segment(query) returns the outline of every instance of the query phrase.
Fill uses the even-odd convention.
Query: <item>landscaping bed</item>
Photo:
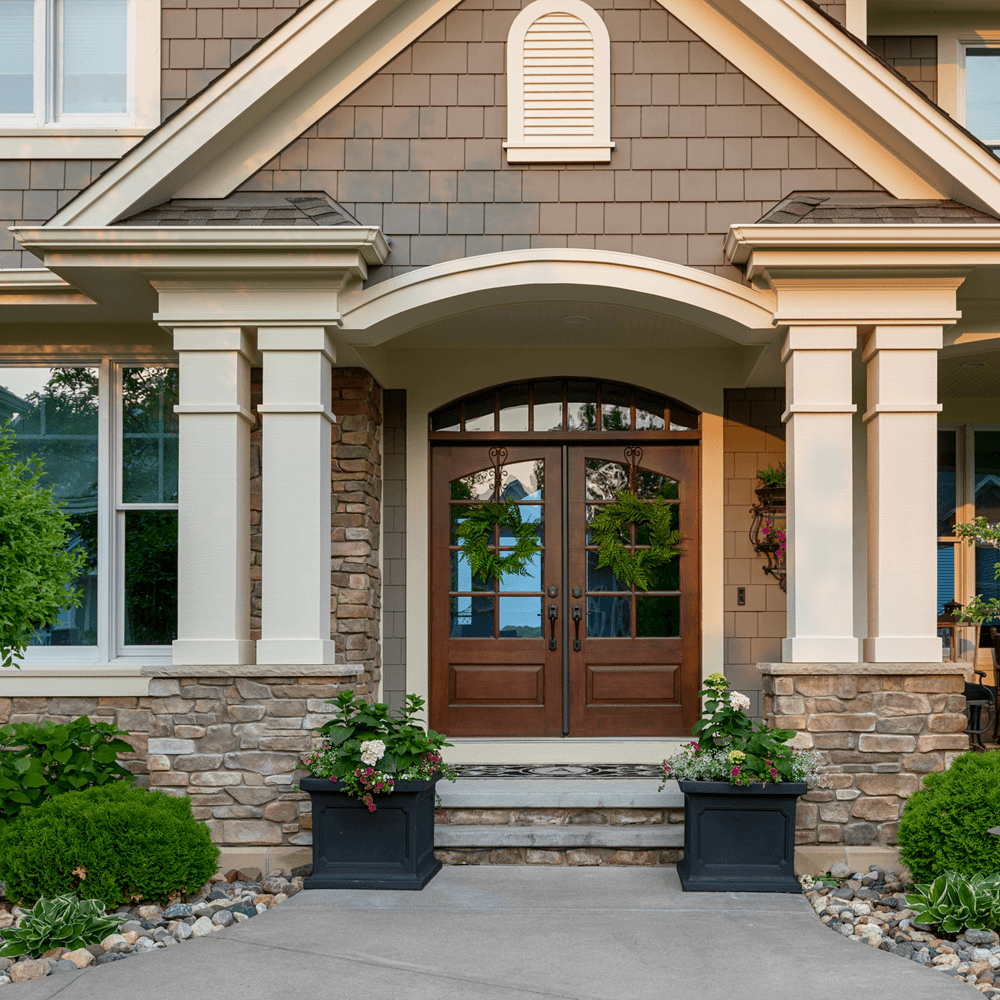
[[[1000,936],[990,930],[966,930],[957,936],[941,935],[914,926],[915,912],[907,907],[903,882],[897,874],[872,865],[867,873],[852,873],[845,864],[833,866],[829,875],[836,877],[836,884],[817,886],[808,876],[802,880],[805,894],[820,920],[833,931],[861,944],[882,950],[967,982],[985,996],[1000,998]]]
[[[271,873],[262,879],[260,869],[244,869],[216,875],[196,892],[187,896],[170,899],[165,907],[149,902],[120,908],[113,912],[121,921],[120,930],[84,947],[70,951],[64,948],[53,948],[36,959],[25,956],[12,959],[0,957],[0,986],[107,964],[169,947],[223,930],[228,926],[245,921],[279,904],[302,890],[304,880],[295,868],[291,877]],[[0,937],[6,928],[20,926],[25,916],[25,909],[8,902],[0,902]]]

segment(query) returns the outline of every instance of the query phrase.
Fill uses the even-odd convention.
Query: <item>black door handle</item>
[[[580,626],[582,615],[582,609],[580,604],[574,604],[572,608],[572,616],[575,626],[575,636],[573,646],[574,651],[581,651]]]
[[[550,604],[548,610],[548,617],[550,621],[551,633],[549,641],[549,650],[554,652],[557,648],[557,641],[555,633],[556,629],[556,622],[558,618],[558,605],[554,604]]]

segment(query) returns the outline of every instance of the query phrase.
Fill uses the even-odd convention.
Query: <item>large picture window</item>
[[[83,598],[78,607],[68,608],[54,624],[37,632],[27,662],[55,661],[104,662],[130,657],[168,656],[176,634],[178,425],[173,409],[177,399],[177,369],[171,365],[121,364],[106,359],[97,363],[56,366],[0,364],[0,423],[11,422],[19,458],[40,460],[44,471],[42,483],[52,489],[75,525],[69,546],[86,553],[83,569],[73,586]]]

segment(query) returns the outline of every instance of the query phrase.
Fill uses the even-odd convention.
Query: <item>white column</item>
[[[868,636],[864,641],[864,660],[870,662],[941,662],[942,644],[936,630],[937,574],[936,536],[937,472],[936,464],[937,400],[937,358],[944,341],[942,326],[876,326],[864,341],[863,358],[867,365],[868,407],[866,414],[868,449]]]
[[[241,665],[254,663],[254,644],[250,637],[250,523],[249,500],[250,460],[250,364],[254,351],[246,332],[237,326],[207,327],[173,328],[174,346],[179,354],[179,444],[178,639],[173,642],[173,662],[177,665]]]
[[[333,664],[335,660],[331,629],[331,424],[331,367],[335,360],[335,349],[324,327],[273,327],[258,327],[258,345],[263,357],[263,396],[262,495],[262,637],[257,643],[258,664]]]
[[[787,478],[787,638],[782,641],[784,662],[857,662],[859,650],[853,627],[852,435],[851,364],[858,331],[852,326],[790,327],[782,354],[786,367],[786,456]]]

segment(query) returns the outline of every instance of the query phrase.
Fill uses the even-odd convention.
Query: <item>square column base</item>
[[[198,665],[236,665],[255,664],[255,644],[253,640],[207,639],[198,639],[182,640],[178,639],[172,642],[172,661],[175,666]]]
[[[334,665],[336,661],[335,643],[331,640],[313,639],[261,639],[256,642],[256,663],[283,665],[296,664],[325,664]]]
[[[882,663],[890,662],[942,662],[942,641],[940,637],[908,637],[880,636],[863,639],[864,661]]]
[[[857,662],[860,645],[854,636],[840,637],[807,636],[786,638],[782,640],[782,660],[787,663]]]

